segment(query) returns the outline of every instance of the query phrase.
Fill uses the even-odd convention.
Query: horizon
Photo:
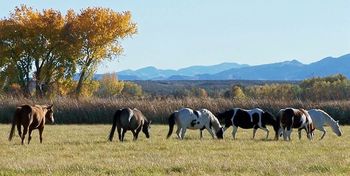
[[[125,2],[119,0],[98,2],[91,0],[79,0],[68,3],[62,2],[48,2],[43,0],[35,1],[17,1],[0,2],[2,9],[0,13],[1,18],[8,17],[10,12],[17,6],[24,4],[39,10],[50,8],[56,9],[64,13],[69,9],[79,10],[88,7],[107,7],[119,12],[127,10],[131,11],[134,20],[138,25],[138,32],[134,37],[120,41],[125,51],[118,59],[112,62],[103,62],[96,73],[104,73],[117,72],[128,69],[134,70],[148,66],[152,66],[162,69],[179,69],[196,65],[214,65],[226,62],[231,63],[254,65],[266,64],[295,59],[304,64],[308,64],[327,57],[338,57],[350,53],[350,20],[347,13],[350,8],[350,2],[345,0],[334,2],[305,1],[282,2],[275,0],[267,2],[247,1],[222,1],[218,2],[197,0],[189,2],[158,1],[146,2]]]
[[[307,65],[311,64],[315,62],[321,61],[323,59],[331,57],[332,58],[338,58],[343,56],[350,55],[350,53],[346,53],[339,56],[329,56],[321,58],[317,60],[313,61],[309,63],[304,63],[297,59],[285,60],[283,60],[275,62],[258,64],[253,65],[249,64],[233,62],[223,62],[210,65],[190,65],[178,68],[160,68],[152,65],[148,65],[141,67],[133,69],[128,69],[128,68],[123,70],[117,71],[119,72],[129,70],[134,71],[150,67],[153,67],[159,70],[177,70],[175,71],[182,69],[190,67],[203,66],[211,66],[223,64],[232,64],[247,65],[248,67],[255,66],[266,65],[279,63],[288,62],[294,61],[294,60],[299,62],[302,64]],[[99,74],[103,74],[114,73],[112,72],[106,72],[102,73],[97,73]],[[116,71],[115,73],[117,73]]]

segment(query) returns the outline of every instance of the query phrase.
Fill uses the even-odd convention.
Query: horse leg
[[[283,139],[286,140],[287,140],[287,134],[286,130],[287,130],[284,126],[283,131]]]
[[[265,131],[266,131],[267,135],[266,133],[266,141],[268,139],[269,133],[269,129],[265,126],[261,126],[263,127],[259,128]]]
[[[291,126],[288,130],[288,127],[286,133],[287,137],[287,141],[288,139],[290,142],[291,139],[291,135],[292,129]]]
[[[32,138],[31,136],[32,132],[33,129],[29,129],[28,136],[28,144],[29,144]]]
[[[181,131],[181,139],[185,139],[184,138],[186,132],[186,128],[183,128]]]
[[[28,128],[29,127],[24,127],[23,132],[21,139],[21,143],[23,146],[24,142],[25,136],[27,134]]]
[[[136,141],[138,138],[138,136],[141,130],[141,127],[137,129],[135,135]]]
[[[41,144],[43,140],[42,133],[43,135],[44,126],[42,127],[40,127],[38,128],[39,132],[39,136],[40,142]]]
[[[131,131],[133,135],[133,141],[137,140],[136,139],[136,132],[133,130],[131,130]]]
[[[253,139],[255,139],[256,132],[258,128],[259,127],[254,126],[253,129]]]
[[[321,140],[325,137],[326,133],[326,130],[322,127],[323,128],[319,130],[323,132],[323,133],[320,139]]]
[[[298,129],[298,135],[300,141],[301,139],[301,130],[303,129]]]
[[[211,134],[213,139],[215,138],[214,134],[211,128],[207,127],[206,128],[210,134]]]
[[[180,133],[182,128],[178,126],[178,127],[176,132],[178,139],[181,139]]]
[[[122,143],[124,141],[124,137],[127,130],[123,129],[122,132],[121,139]]]
[[[118,137],[119,141],[122,141],[121,132],[121,128],[119,127],[117,127]]]
[[[234,125],[233,126],[232,135],[234,140],[235,139],[236,139],[235,135],[236,137],[236,131],[237,133],[238,127]]]
[[[19,123],[17,123],[17,128],[18,134],[20,137],[21,138],[22,137],[21,124]]]

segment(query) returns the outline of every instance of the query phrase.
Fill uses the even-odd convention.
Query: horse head
[[[262,114],[262,118],[267,120],[270,124],[271,125],[272,125],[275,132],[275,139],[279,139],[277,138],[282,135],[282,133],[281,128],[282,130],[280,123],[278,114],[277,116],[275,116],[271,113],[267,111],[264,111]]]
[[[47,109],[46,110],[45,116],[46,120],[50,121],[48,122],[54,123],[53,108],[53,104],[50,105],[43,108]]]
[[[339,125],[339,120],[335,121],[335,122],[332,126],[332,130],[335,134],[336,133],[337,136],[342,136],[342,132],[343,133]]]
[[[230,115],[230,111],[232,110],[228,110],[226,111],[217,113],[216,117],[217,117],[219,121],[223,121],[225,125],[225,126],[222,130],[224,131],[232,125],[232,115]]]
[[[150,129],[150,125],[152,121],[149,121],[145,119],[144,123],[142,127],[142,132],[145,134],[146,138],[150,138],[150,134],[149,133]]]
[[[220,127],[220,128],[216,133],[217,138],[219,139],[223,139],[224,128],[222,127]]]

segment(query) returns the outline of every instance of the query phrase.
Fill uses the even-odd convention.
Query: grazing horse
[[[109,136],[109,140],[112,141],[114,134],[116,128],[117,128],[119,141],[120,139],[123,143],[125,134],[129,129],[133,134],[133,140],[137,140],[139,132],[141,131],[145,134],[146,138],[150,138],[149,131],[151,121],[148,121],[146,117],[143,115],[141,111],[135,108],[133,109],[127,108],[123,108],[125,109],[120,109],[116,111],[113,117],[113,123],[111,131]]]
[[[324,137],[326,133],[324,126],[325,123],[329,125],[332,129],[332,130],[337,136],[341,136],[342,134],[342,130],[341,130],[339,125],[339,121],[335,121],[331,116],[324,111],[319,109],[310,109],[312,110],[308,110],[308,112],[316,129],[317,129],[323,132],[323,133],[320,139],[322,140]]]
[[[309,140],[312,140],[313,136],[314,126],[313,127],[313,122],[309,114],[306,110],[302,109],[287,108],[285,109],[281,109],[278,114],[280,117],[280,121],[283,131],[283,136],[284,140],[291,140],[291,133],[293,128],[298,128],[298,131],[299,139],[301,139],[301,129],[305,129],[307,136]]]
[[[225,130],[231,126],[232,124],[233,128],[232,134],[234,139],[235,139],[236,134],[238,127],[240,127],[244,129],[249,129],[253,128],[253,140],[255,137],[255,135],[258,128],[262,129],[262,130],[266,131],[266,139],[268,139],[269,133],[269,131],[266,125],[272,125],[276,134],[275,135],[275,139],[278,139],[278,132],[280,128],[279,120],[270,113],[266,111],[264,111],[258,108],[247,110],[239,108],[235,108],[223,112],[218,114],[218,118],[224,120],[225,124]]]
[[[33,106],[27,105],[24,105],[17,107],[15,111],[12,123],[12,125],[9,137],[9,141],[11,141],[13,137],[15,129],[16,124],[17,126],[18,133],[21,138],[21,143],[23,146],[25,137],[28,131],[29,134],[28,139],[28,144],[30,143],[32,130],[37,129],[39,130],[40,142],[41,144],[42,142],[42,135],[44,128],[45,122],[48,121],[52,123],[54,123],[53,111],[53,105],[45,106],[47,105],[37,105]],[[21,131],[21,130],[21,126],[23,126],[23,135]]]
[[[169,131],[167,137],[168,138],[171,136],[175,123],[177,124],[177,129],[176,134],[177,132],[178,139],[184,139],[186,129],[192,129],[190,130],[200,129],[200,138],[202,138],[202,132],[205,128],[211,134],[214,139],[215,137],[213,132],[213,128],[214,129],[216,137],[219,139],[223,139],[223,128],[220,124],[218,120],[209,110],[205,109],[201,109],[197,111],[195,111],[189,108],[183,108],[177,111],[176,111],[170,115],[168,123],[169,125]]]

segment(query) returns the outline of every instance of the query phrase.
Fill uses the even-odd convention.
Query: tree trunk
[[[77,88],[76,86],[76,90],[75,92],[76,96],[79,96],[81,92],[83,85],[83,84],[85,80],[86,75],[89,68],[93,61],[93,59],[88,57],[87,57],[86,61],[87,59],[87,61],[85,65],[83,65],[82,69],[78,83]]]
[[[86,69],[84,69],[86,68],[82,69],[79,79],[76,89],[75,93],[77,97],[78,96],[80,95],[84,80],[85,79]]]
[[[43,92],[41,82],[42,81],[41,78],[41,66],[39,64],[39,60],[35,60],[35,65],[36,69],[35,76],[36,94],[36,96],[42,98],[43,96]]]

